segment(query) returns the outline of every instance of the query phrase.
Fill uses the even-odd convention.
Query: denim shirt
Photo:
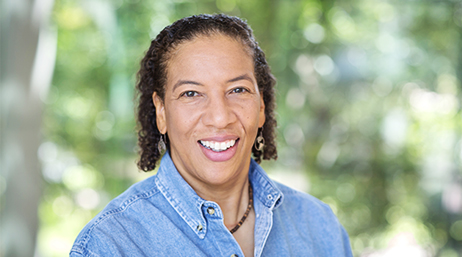
[[[70,252],[70,256],[238,256],[243,257],[244,255],[239,245],[224,224],[223,214],[218,204],[201,199],[177,171],[168,153],[163,157],[157,174],[133,185],[129,189],[113,200],[94,218],[85,226],[78,236]],[[271,180],[260,166],[252,158],[249,171],[249,179],[253,188],[255,217],[254,240],[254,256],[352,256],[348,235],[328,206],[310,195],[297,191]],[[215,211],[206,211],[212,207]]]

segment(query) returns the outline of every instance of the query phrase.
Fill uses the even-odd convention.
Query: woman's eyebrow
[[[235,82],[241,80],[247,80],[253,83],[254,83],[254,82],[251,77],[247,74],[246,74],[239,76],[235,78],[231,79],[227,81],[228,83]]]
[[[202,84],[198,82],[194,81],[184,80],[179,80],[173,87],[172,91],[175,91],[176,88],[182,85],[187,84],[191,84],[195,85],[202,86]]]
[[[198,82],[189,80],[179,80],[178,82],[174,84],[172,91],[175,91],[176,88],[182,85],[188,84],[199,85],[197,86],[202,86],[202,84]],[[231,79],[226,82],[229,83],[230,83],[242,80],[247,80],[253,83],[254,82],[251,77],[247,74],[245,74]]]

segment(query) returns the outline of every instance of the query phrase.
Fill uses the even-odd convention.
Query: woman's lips
[[[220,141],[206,140],[199,140],[198,143],[202,151],[206,157],[212,161],[219,162],[226,161],[230,159],[235,155],[239,141],[239,138],[234,140],[227,140],[219,142]]]

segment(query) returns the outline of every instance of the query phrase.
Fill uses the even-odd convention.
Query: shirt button
[[[215,211],[213,207],[208,207],[207,211],[209,215],[214,215]]]
[[[273,199],[272,195],[269,194],[267,197],[270,201],[271,200]]]
[[[236,254],[232,254],[231,257],[238,257],[238,255]]]
[[[199,225],[195,228],[199,231],[202,231],[203,227],[202,225]]]

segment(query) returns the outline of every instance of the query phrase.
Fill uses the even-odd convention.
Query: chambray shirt
[[[163,157],[157,174],[133,185],[129,189],[113,200],[94,218],[85,226],[78,236],[70,252],[70,256],[237,256],[244,257],[243,253],[237,242],[224,224],[222,211],[217,203],[205,200],[198,196],[177,171],[168,153]],[[328,206],[310,195],[297,191],[271,180],[260,166],[252,159],[249,171],[249,179],[253,188],[256,219],[254,233],[254,256],[352,256],[348,235]]]

